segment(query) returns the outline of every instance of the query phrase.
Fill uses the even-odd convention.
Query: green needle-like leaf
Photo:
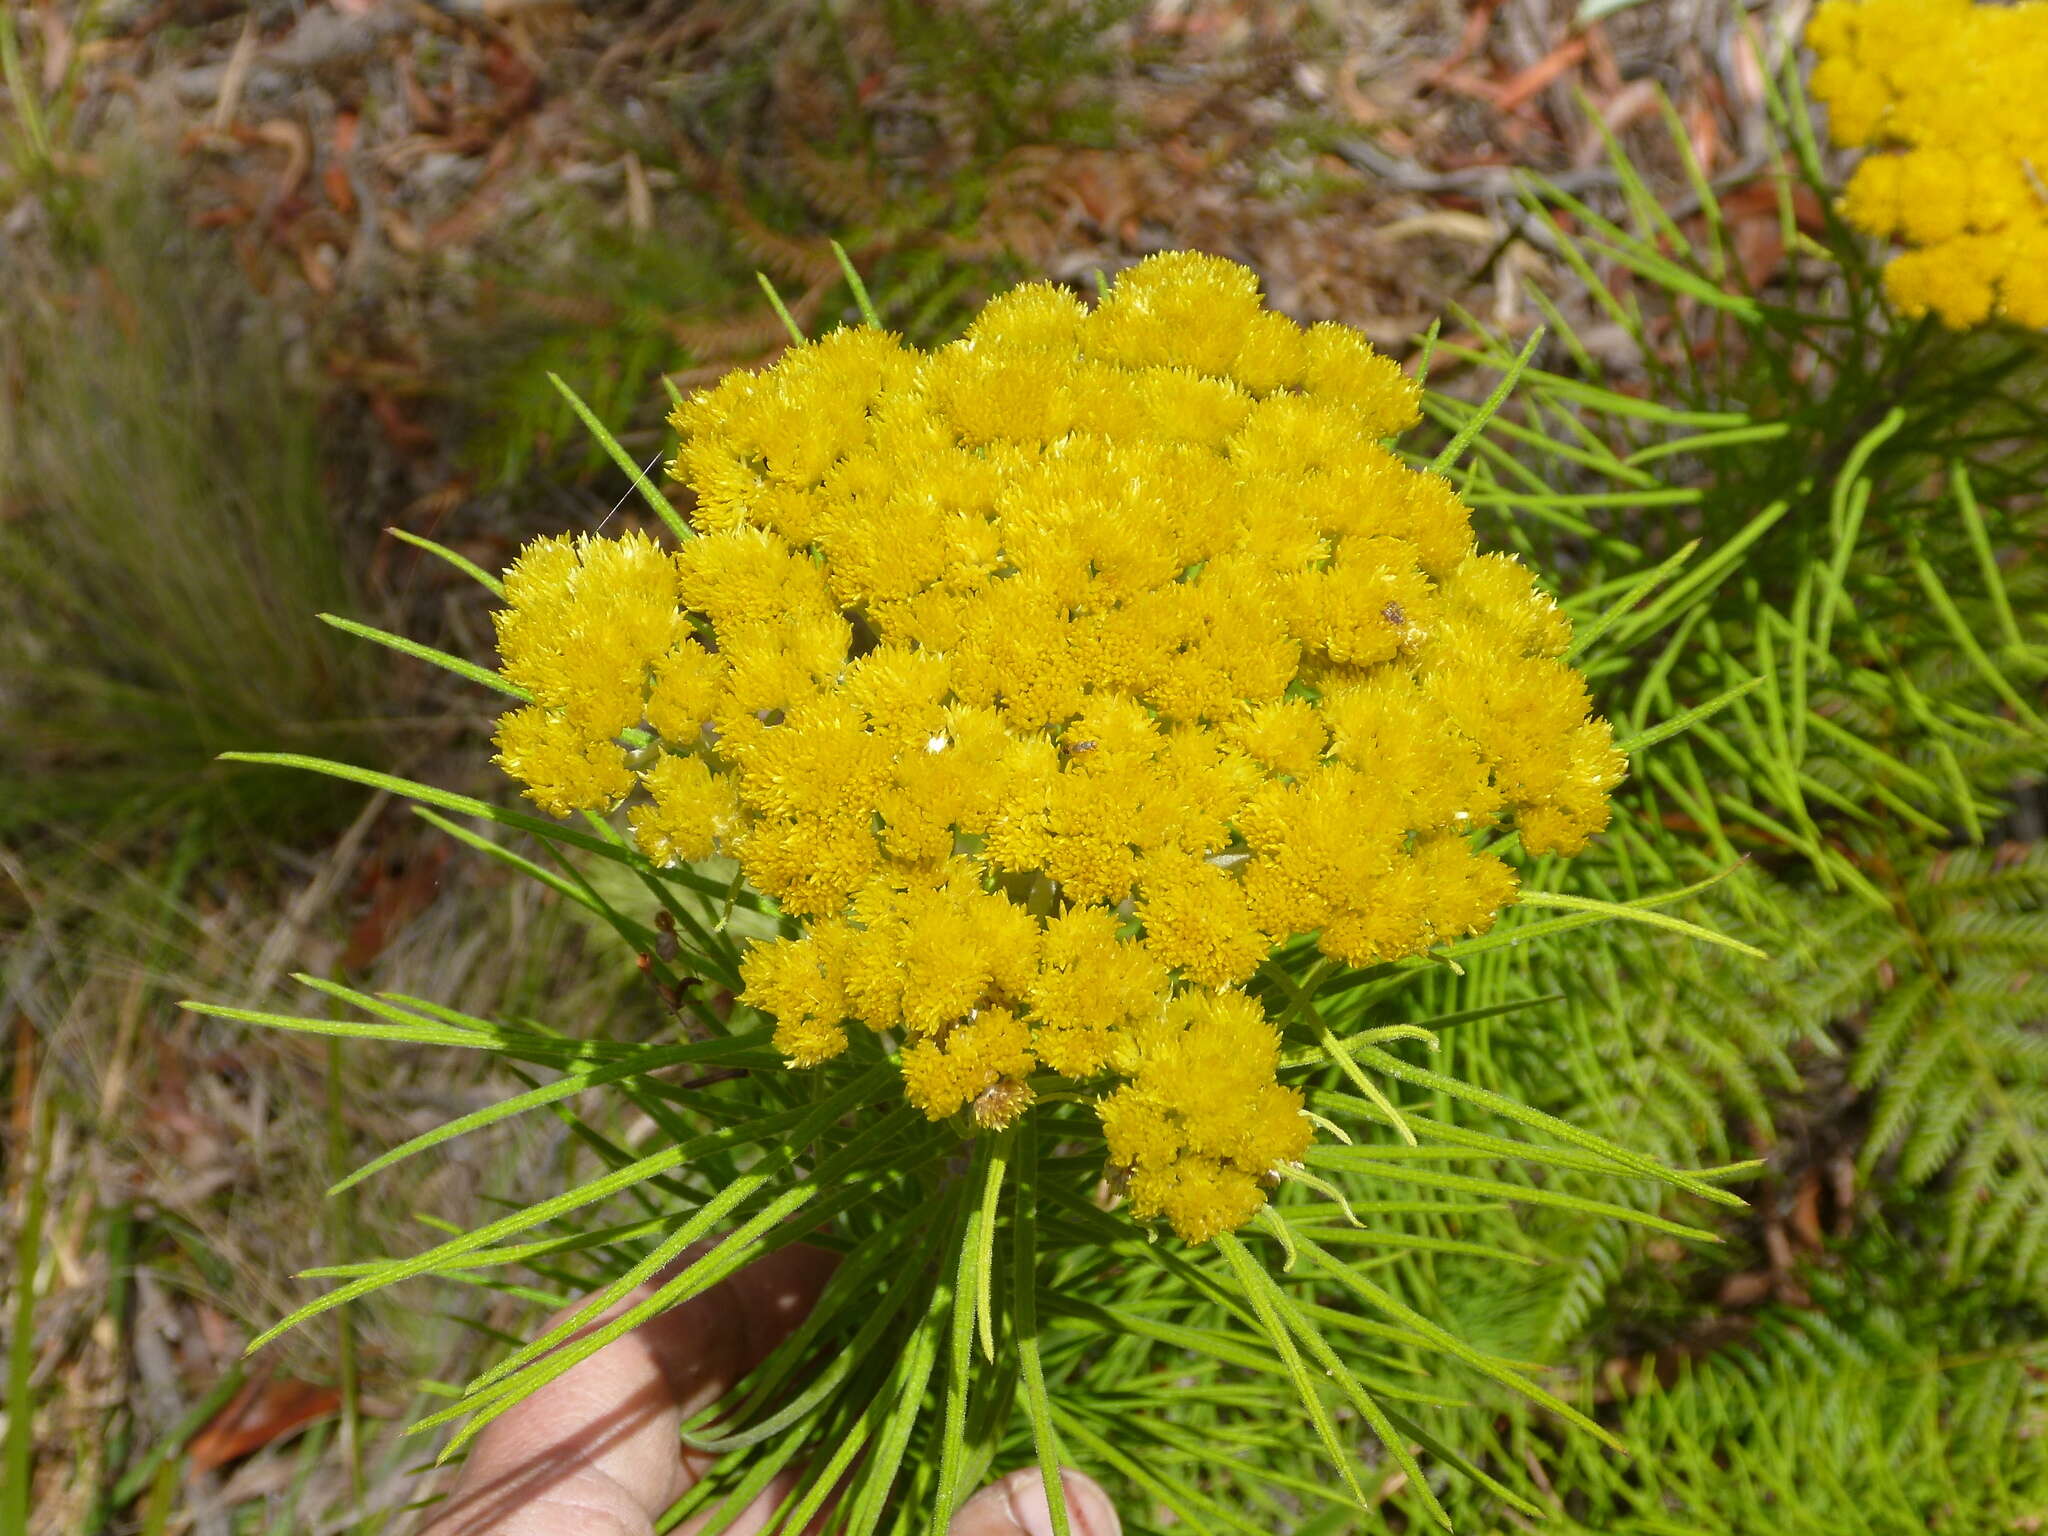
[[[549,381],[568,403],[571,409],[617,467],[626,474],[633,488],[677,538],[686,541],[694,537],[694,532],[673,505],[570,386],[556,373],[547,374]]]
[[[1038,1123],[1029,1118],[1021,1127],[1006,1133],[1017,1162],[1011,1225],[1012,1258],[1011,1311],[1025,1393],[1026,1412],[1052,1522],[1053,1536],[1071,1536],[1061,1466],[1061,1450],[1045,1381],[1037,1316],[1039,1285],[1036,1243],[1038,1183]]]
[[[1617,903],[1563,893],[1530,890],[1525,888],[1519,894],[1519,902],[1526,907],[1595,914],[1660,928],[1732,950],[1758,960],[1768,959],[1765,952],[1751,945],[1639,903]]]

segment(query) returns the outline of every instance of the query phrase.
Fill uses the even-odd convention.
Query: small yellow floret
[[[941,1034],[919,1040],[904,1050],[902,1062],[906,1096],[933,1121],[945,1118],[1004,1083],[1026,1080],[1034,1065],[1029,1024],[1008,1010],[996,1007],[954,1024]]]
[[[526,786],[529,797],[552,816],[567,816],[581,810],[609,811],[631,790],[634,780],[622,748],[607,740],[590,738],[565,719],[534,706],[513,711],[501,718],[495,740],[499,750],[493,761]]]
[[[853,1011],[845,988],[846,958],[851,932],[845,922],[829,920],[814,924],[803,938],[758,944],[749,951],[742,965],[745,1001],[776,1019],[774,1043],[793,1066],[812,1066],[844,1052],[849,1042],[842,1023]]]
[[[1273,1082],[1279,1035],[1255,1002],[1239,993],[1188,993],[1176,998],[1163,1015],[1135,1027],[1121,1064],[1129,1080],[1100,1104],[1111,1164],[1126,1171],[1133,1208],[1140,1216],[1165,1216],[1184,1240],[1197,1243],[1244,1223],[1264,1203],[1261,1182],[1277,1164],[1300,1160],[1311,1134],[1299,1093]]]
[[[646,722],[666,740],[679,746],[693,745],[718,708],[726,687],[726,663],[691,637],[683,637],[668,654],[655,662],[645,706]]]
[[[1306,334],[1307,361],[1303,385],[1310,396],[1343,406],[1357,413],[1361,432],[1373,437],[1390,436],[1407,429],[1420,421],[1420,389],[1415,380],[1373,347],[1358,332],[1326,321],[1311,328]]]
[[[713,857],[720,837],[732,830],[738,818],[737,798],[729,778],[714,774],[703,757],[663,755],[656,764],[642,772],[641,781],[653,797],[650,803],[634,806],[629,819],[638,847],[656,864],[690,863]]]
[[[1043,963],[1025,995],[1038,1024],[1036,1042],[1040,1058],[1052,1070],[1075,1079],[1093,1077],[1111,1067],[1127,1026],[1155,1015],[1168,994],[1166,969],[1141,946],[1121,941],[1117,919],[1101,907],[1076,907],[1048,922],[1044,934]]]
[[[1273,772],[1293,778],[1302,777],[1315,767],[1329,743],[1329,733],[1321,717],[1321,712],[1305,698],[1290,698],[1253,705],[1222,725],[1225,736],[1250,757]]]

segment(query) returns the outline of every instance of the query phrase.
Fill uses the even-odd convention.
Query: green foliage
[[[884,8],[889,32],[921,91],[942,97],[971,127],[978,155],[989,161],[1025,142],[1106,143],[1115,124],[1106,95],[1085,88],[1127,64],[1132,52],[1127,39],[1112,47],[1108,34],[1140,13],[1139,0],[998,0],[985,4],[888,0]]]
[[[174,1000],[195,991],[260,1004],[307,930],[329,928],[303,894],[281,912],[274,887],[224,857],[205,822],[188,817],[170,847],[72,872],[50,857],[3,861],[24,921],[0,948],[0,987],[17,1013],[6,1090],[53,1113],[56,1149],[40,1234],[24,1201],[12,1202],[5,1316],[28,1375],[25,1389],[8,1388],[10,1435],[36,1445],[34,1481],[0,1475],[0,1488],[28,1497],[35,1517],[68,1510],[62,1529],[90,1532],[161,1528],[188,1482],[187,1447],[242,1385],[265,1369],[341,1391],[343,1419],[263,1452],[270,1492],[225,1516],[239,1534],[324,1527],[368,1534],[389,1527],[388,1501],[344,1491],[360,1478],[370,1488],[409,1489],[418,1460],[417,1443],[377,1431],[380,1398],[419,1414],[437,1405],[410,1381],[467,1346],[460,1328],[434,1308],[368,1307],[304,1332],[265,1359],[192,1380],[192,1394],[117,1393],[82,1401],[48,1363],[81,1346],[64,1319],[100,1317],[133,1328],[135,1285],[203,1303],[245,1338],[274,1320],[294,1296],[288,1272],[338,1253],[412,1238],[420,1222],[472,1209],[450,1164],[421,1159],[363,1189],[319,1195],[363,1157],[412,1132],[413,1104],[490,1101],[520,1088],[476,1052],[463,1059],[432,1049],[329,1054],[326,1042],[183,1018]],[[463,878],[352,973],[365,985],[409,988],[502,1016],[607,1017],[660,1006],[627,965],[592,963],[574,917],[542,887],[490,879]],[[268,1102],[260,1151],[199,1184],[178,1175],[183,1147],[165,1138],[162,1115],[184,1101],[181,1080],[212,1085],[227,1071]],[[542,1114],[469,1144],[493,1180],[559,1167],[559,1130]],[[361,844],[345,837],[299,890],[328,888],[359,867]],[[418,842],[385,821],[362,821],[381,861]],[[65,1241],[83,1243],[104,1277],[84,1284],[60,1260]],[[329,783],[324,792],[353,813],[367,797]],[[26,1193],[30,1144],[7,1149]],[[92,1355],[71,1353],[66,1370],[91,1370]],[[34,1327],[14,1324],[32,1306]]]
[[[1474,1454],[1546,1517],[1542,1529],[1566,1533],[1830,1536],[1837,1534],[2026,1530],[2048,1513],[2048,1397],[2042,1378],[2041,1316],[1998,1305],[1985,1289],[1958,1294],[1909,1231],[1872,1230],[1804,1276],[1815,1302],[1808,1310],[1768,1310],[1739,1343],[1705,1354],[1681,1349],[1642,1359],[1586,1360],[1578,1371],[1580,1401],[1632,1447],[1630,1460],[1600,1456],[1589,1442],[1561,1438],[1512,1405],[1481,1433]],[[1445,1500],[1460,1531],[1493,1532],[1519,1528],[1503,1497],[1454,1483]],[[1393,1502],[1414,1520],[1422,1507],[1405,1489]]]
[[[76,159],[79,95],[75,88],[84,65],[85,49],[71,48],[53,78],[48,57],[34,49],[24,50],[25,33],[12,10],[0,14],[0,87],[4,87],[10,112],[0,119],[0,207],[14,207],[23,196],[38,196],[61,230],[78,216],[87,194],[89,179]],[[90,6],[76,24],[81,32],[91,32],[95,19]]]
[[[187,230],[144,165],[107,147],[108,174],[91,188],[71,233],[90,242],[90,263],[23,241],[0,305],[0,611],[0,687],[10,714],[0,765],[13,789],[0,809],[0,837],[58,826],[88,827],[103,843],[196,811],[224,838],[241,827],[317,835],[349,813],[329,796],[214,765],[214,754],[258,736],[320,749],[376,753],[373,718],[391,707],[364,650],[329,634],[315,614],[362,607],[321,479],[318,395],[295,380],[289,350],[239,303],[223,250]]]
[[[33,1402],[32,1379],[41,1257],[51,1240],[46,1222],[52,1116],[46,1103],[29,1130],[20,1224],[16,1237],[11,1299],[13,1306],[7,1368],[9,1414],[0,1469],[0,1529],[10,1533],[27,1531],[33,1466],[34,1414],[22,1407]]]
[[[688,367],[697,357],[675,325],[678,295],[688,295],[692,306],[728,301],[741,291],[740,278],[715,259],[703,237],[635,239],[606,228],[593,201],[570,190],[550,198],[549,223],[580,232],[550,268],[522,274],[509,263],[492,274],[504,314],[472,351],[473,366],[456,383],[457,395],[476,425],[466,451],[488,483],[510,489],[542,464],[572,478],[590,478],[608,462],[549,378],[559,374],[608,421],[625,421],[659,398],[656,378]],[[660,439],[651,425],[626,439],[644,463]]]
[[[1846,933],[1814,980],[1862,1018],[1862,1035],[1849,1069],[1853,1085],[1875,1096],[1863,1163],[1914,1187],[1946,1172],[1950,1191],[1945,1252],[1950,1263],[1967,1274],[2007,1243],[2013,1288],[2034,1293],[2048,1258],[2048,1038],[2040,1026],[2048,1014],[2048,848],[2037,843],[1937,853],[1895,873],[1896,904],[1890,915],[1863,914],[1863,930]]]
[[[1694,174],[1698,218],[1681,226],[1616,146],[1625,210],[1618,220],[1539,182],[1525,200],[1531,222],[1635,350],[1644,399],[1609,390],[1592,351],[1547,298],[1559,328],[1461,477],[1469,498],[1543,568],[1576,570],[1583,587],[1566,604],[1599,633],[1586,664],[1627,731],[1744,689],[1684,735],[1640,754],[1610,834],[1566,878],[1600,893],[1742,866],[1744,874],[1704,899],[1715,920],[1772,953],[1767,967],[1638,935],[1598,938],[1569,956],[1569,971],[1475,979],[1455,996],[1464,1005],[1562,992],[1566,1000],[1532,1016],[1493,1078],[1608,1129],[1627,1123],[1680,1162],[1723,1157],[1730,1110],[1768,1141],[1773,1102],[1818,1061],[1846,1056],[1853,1085],[1872,1096],[1866,1168],[1953,1189],[1947,1255],[1964,1275],[2004,1248],[2017,1285],[2048,1277],[2048,1185],[2041,1177],[2043,1014],[2031,979],[2040,964],[2039,845],[2027,842],[2048,751],[2040,691],[2048,666],[2038,487],[2048,466],[2048,347],[2040,336],[1996,330],[1957,334],[1888,313],[1874,264],[1829,213],[1824,247],[1796,228],[1795,189],[1826,207],[1830,190],[1801,105],[1777,102],[1786,267],[1757,291],[1734,259],[1716,193]],[[1563,1234],[1559,1256],[1587,1268],[1545,1341],[1554,1350],[1588,1320],[1621,1265],[1614,1235]],[[1472,407],[1440,397],[1430,407],[1448,434],[1466,424]],[[1472,355],[1506,367],[1509,347],[1492,342]],[[1672,164],[1689,171],[1685,137],[1673,128]],[[1657,588],[1638,588],[1647,565],[1668,559]]]

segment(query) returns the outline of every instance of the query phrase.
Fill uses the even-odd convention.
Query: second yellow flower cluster
[[[1951,327],[1975,326],[1999,314],[2025,327],[2048,327],[2048,50],[2048,3],[2036,0],[2009,6],[1976,4],[1969,0],[1825,0],[1806,33],[1820,60],[1812,78],[1812,93],[1829,107],[1835,141],[1896,150],[1866,157],[1843,190],[1842,211],[1859,228],[1913,246],[1888,263],[1884,281],[1895,302],[1910,315],[1933,313]]]

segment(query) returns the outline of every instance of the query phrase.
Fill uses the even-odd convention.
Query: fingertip
[[[949,1527],[949,1536],[1056,1536],[1041,1472],[1033,1466],[1015,1471],[978,1491],[956,1513]],[[1114,1504],[1100,1485],[1085,1474],[1066,1467],[1061,1474],[1071,1536],[1121,1536],[1121,1525]]]
[[[797,1327],[812,1308],[839,1262],[838,1254],[804,1244],[793,1244],[755,1261],[723,1282],[728,1314],[738,1331],[731,1342],[733,1378],[743,1375],[765,1360]]]
[[[762,1259],[736,1276],[749,1293],[748,1298],[759,1321],[785,1335],[808,1313],[841,1261],[836,1253],[806,1244],[794,1244]]]
[[[794,1244],[762,1259],[692,1299],[658,1314],[567,1370],[509,1409],[478,1436],[443,1523],[450,1535],[498,1531],[492,1519],[520,1501],[540,1503],[562,1491],[582,1497],[580,1478],[630,1493],[651,1519],[688,1488],[703,1469],[695,1454],[679,1454],[677,1431],[682,1420],[717,1399],[791,1334],[837,1265],[835,1254]],[[641,1301],[706,1251],[701,1244],[587,1325],[584,1332]],[[549,1322],[549,1330],[574,1313],[572,1308]]]

